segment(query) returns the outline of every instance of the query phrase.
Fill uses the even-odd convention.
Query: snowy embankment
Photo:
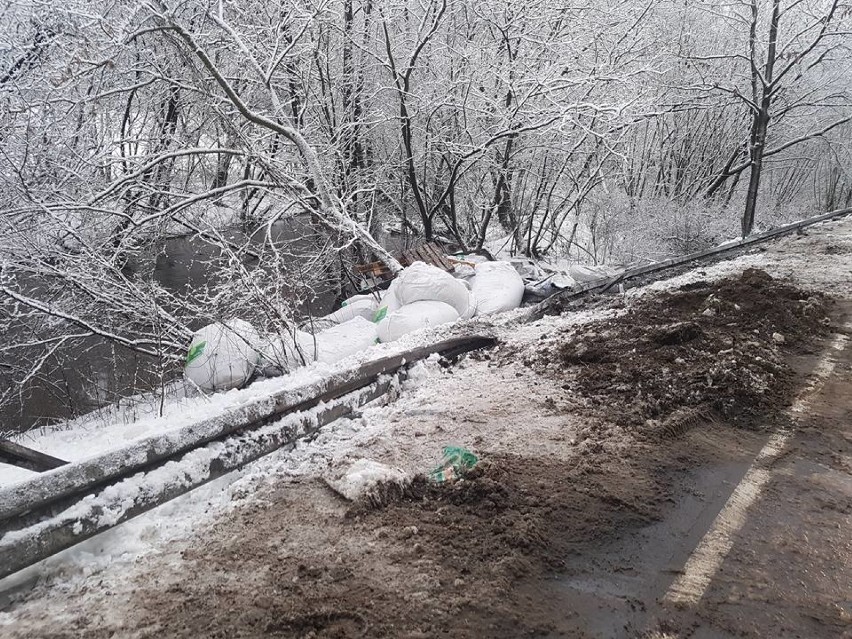
[[[367,351],[359,353],[333,363],[313,362],[284,376],[258,380],[244,388],[209,394],[196,392],[183,382],[176,382],[166,389],[164,397],[154,393],[127,398],[117,405],[106,407],[77,419],[23,434],[18,441],[27,446],[72,462],[83,461],[113,450],[124,448],[149,437],[182,431],[191,426],[258,404],[284,394],[292,395],[293,401],[310,396],[323,382],[370,361],[400,354],[419,346],[424,346],[445,338],[487,330],[491,322],[480,321],[461,326],[444,326],[410,335],[391,344],[379,344]],[[0,463],[0,486],[9,486],[34,477],[40,473]]]
[[[198,532],[230,508],[251,499],[261,485],[276,485],[289,478],[321,477],[344,462],[374,453],[378,443],[390,462],[415,472],[427,469],[435,460],[435,450],[423,450],[412,458],[394,458],[394,420],[398,415],[428,411],[428,402],[445,401],[447,373],[432,360],[415,366],[398,399],[389,407],[374,403],[353,419],[341,419],[324,428],[314,440],[300,443],[293,450],[279,451],[75,547],[0,583],[0,590],[43,574],[59,578],[65,588],[84,582],[93,573],[99,573],[99,578],[121,580],[122,571],[139,565],[142,558],[152,552],[164,553],[176,560],[183,539]],[[203,397],[179,396],[163,405],[163,416],[158,415],[159,398],[139,399],[132,408],[119,408],[33,435],[25,443],[46,452],[75,461],[121,447],[152,434],[165,433],[259,400],[281,391],[306,387],[369,359],[393,354],[461,332],[472,334],[489,330],[509,344],[531,344],[558,328],[572,326],[622,312],[618,308],[571,313],[526,324],[523,310],[413,334],[391,344],[385,344],[332,365],[315,363],[288,376],[258,382],[245,389]],[[826,255],[807,250],[810,238],[792,238],[779,242],[771,251],[742,257],[627,292],[626,301],[652,290],[675,288],[691,281],[717,279],[752,266],[763,268],[775,276],[793,276],[806,286],[848,294],[849,273],[840,278],[837,268],[846,268]],[[488,370],[480,366],[462,367],[454,373],[461,384],[478,395],[471,405],[500,403],[510,391],[505,380],[488,379]],[[815,229],[814,238],[832,231],[852,235],[852,224],[846,221]],[[2,468],[0,486],[23,480],[31,473]],[[463,437],[448,423],[446,436]],[[110,565],[109,576],[99,571]],[[794,252],[784,248],[797,242]]]

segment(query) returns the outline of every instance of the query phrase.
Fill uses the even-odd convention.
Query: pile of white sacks
[[[286,334],[261,336],[248,322],[240,320],[211,324],[195,333],[189,348],[185,370],[186,379],[204,391],[226,390],[244,385],[256,371],[268,376],[282,374],[314,361],[332,363],[368,348],[378,342],[391,342],[417,330],[513,309],[519,307],[524,291],[524,281],[509,262],[484,262],[476,264],[474,269],[461,270],[458,277],[423,262],[416,262],[401,272],[382,295],[358,295],[346,300],[340,309],[316,322],[317,326],[331,326],[313,333],[296,329]]]

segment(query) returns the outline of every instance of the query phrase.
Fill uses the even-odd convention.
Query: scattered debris
[[[332,478],[326,478],[325,483],[339,495],[350,501],[362,501],[382,503],[388,499],[388,493],[395,493],[400,497],[412,479],[401,469],[392,467],[370,459],[359,459],[352,463],[343,474]]]
[[[647,599],[631,595],[646,583],[635,577],[648,568],[672,569],[668,538],[642,528],[677,510],[682,495],[704,500],[703,484],[693,484],[693,471],[708,463],[737,464],[764,436],[722,422],[682,438],[654,441],[636,432],[677,433],[719,415],[712,402],[691,401],[686,391],[700,389],[712,367],[729,356],[744,376],[756,355],[765,359],[766,369],[755,368],[759,380],[788,385],[790,395],[776,395],[780,406],[793,397],[793,379],[780,368],[787,354],[808,352],[813,338],[823,331],[828,299],[754,274],[713,284],[693,282],[674,293],[643,297],[622,317],[581,325],[591,314],[546,319],[533,330],[522,326],[511,340],[448,375],[430,378],[384,415],[385,425],[350,424],[342,430],[359,452],[415,469],[431,462],[420,454],[448,441],[448,420],[458,420],[453,439],[485,455],[461,481],[436,483],[419,474],[398,494],[374,500],[383,482],[355,503],[342,504],[315,477],[327,460],[341,457],[340,439],[320,439],[302,449],[273,475],[263,466],[264,492],[216,521],[178,548],[184,570],[174,570],[174,556],[149,560],[135,580],[95,573],[81,589],[67,589],[59,599],[35,599],[15,611],[15,637],[52,636],[70,627],[79,635],[155,634],[173,636],[432,637],[615,636],[654,604],[652,588]],[[624,417],[643,400],[658,400],[658,416],[641,421]],[[585,619],[610,621],[614,631],[574,630]],[[711,378],[712,392],[729,398],[733,382]],[[613,598],[607,584],[630,582],[631,596]],[[815,627],[834,634],[843,620],[826,615]],[[849,284],[846,269],[827,283],[835,293]],[[591,383],[606,370],[613,382],[592,390]],[[797,555],[808,543],[804,534],[788,550]],[[611,612],[608,599],[639,613]],[[564,401],[575,402],[570,414],[562,413]],[[477,414],[469,402],[489,409]],[[52,620],[44,611],[60,610]],[[541,409],[553,396],[552,409]]]
[[[444,271],[449,272],[453,271],[454,265],[445,253],[440,245],[433,241],[403,252],[394,254],[394,256],[404,268],[417,262],[421,262],[432,265]],[[385,263],[381,261],[375,261],[367,264],[356,265],[354,269],[356,275],[360,280],[359,285],[361,291],[372,291],[384,285],[395,277]]]

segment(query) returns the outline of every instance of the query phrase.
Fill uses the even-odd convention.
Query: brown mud
[[[235,516],[212,535],[216,542],[203,542],[183,557],[193,577],[141,589],[136,594],[138,636],[203,637],[426,637],[539,636],[555,629],[543,615],[540,622],[526,613],[530,607],[544,602],[513,597],[514,585],[540,575],[564,573],[567,559],[626,530],[637,529],[655,520],[666,502],[667,474],[676,469],[668,462],[647,466],[648,451],[635,450],[635,455],[617,460],[591,454],[572,464],[553,459],[498,455],[487,458],[465,480],[439,487],[418,478],[403,498],[377,507],[339,503],[327,511],[328,491],[318,484],[295,486],[274,496],[264,507]],[[304,501],[304,490],[315,496],[315,504]],[[302,493],[295,502],[294,487]]]
[[[761,444],[758,427],[792,401],[799,380],[789,362],[821,349],[831,302],[824,296],[804,292],[752,269],[741,277],[640,298],[624,316],[557,334],[547,352],[504,353],[503,357],[525,359],[533,376],[563,375],[565,395],[540,408],[550,414],[584,414],[589,418],[577,437],[563,443],[566,452],[551,455],[508,453],[486,454],[475,470],[461,481],[436,487],[419,477],[406,492],[372,503],[350,504],[317,479],[287,482],[216,523],[183,552],[178,567],[136,577],[128,612],[117,622],[69,614],[64,629],[26,636],[77,637],[298,637],[302,638],[623,636],[627,615],[644,611],[642,598],[625,598],[632,611],[617,614],[564,589],[595,571],[629,576],[643,571],[641,556],[661,559],[660,541],[667,532],[647,533],[689,497],[696,469],[712,463],[739,468]],[[645,436],[677,418],[690,425],[659,439]],[[691,496],[699,510],[706,498]],[[647,548],[635,541],[650,536]],[[704,416],[716,420],[702,429]]]
[[[555,371],[565,377],[564,390],[587,399],[580,409],[593,416],[651,433],[674,434],[698,421],[717,419],[748,427],[759,417],[762,425],[787,406],[797,379],[785,357],[810,351],[814,338],[827,334],[831,301],[824,295],[805,291],[752,267],[739,276],[713,283],[695,282],[673,292],[642,297],[621,316],[583,326],[581,331],[555,343],[551,349],[533,355],[526,360],[541,371]]]

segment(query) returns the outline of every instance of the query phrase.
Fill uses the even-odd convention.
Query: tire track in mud
[[[759,498],[772,477],[771,466],[784,451],[790,439],[794,434],[798,416],[805,412],[808,406],[823,388],[827,379],[832,375],[838,362],[838,354],[843,352],[850,340],[845,333],[837,333],[812,373],[810,382],[799,394],[787,412],[791,419],[792,427],[773,434],[758,454],[746,474],[737,486],[706,534],[687,560],[682,573],[669,588],[662,600],[665,604],[686,605],[697,605],[735,542],[735,537],[745,523],[749,509]],[[852,326],[847,324],[843,329],[850,330]]]

